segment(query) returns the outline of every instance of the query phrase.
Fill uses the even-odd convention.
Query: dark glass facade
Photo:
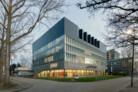
[[[112,75],[110,74],[115,75],[119,75],[124,74],[129,75],[131,68],[131,62],[132,58],[120,58],[122,59],[117,59],[107,60],[107,68],[109,68],[105,71],[109,73],[107,74],[109,74]]]
[[[50,67],[52,63],[56,63],[59,65],[55,69],[59,69],[64,67],[63,63],[64,59],[64,19],[63,19],[60,21],[50,29],[36,41],[33,44],[33,68],[35,73],[41,72],[41,71],[45,70],[54,69],[54,68],[54,67],[52,68]]]
[[[50,29],[36,41],[33,43],[33,52],[39,49],[43,46],[54,40],[59,37],[63,35],[64,35],[64,19],[63,19],[60,21]]]
[[[39,49],[35,51],[34,50],[33,59],[33,67],[42,65],[47,64],[52,62],[52,63],[64,60],[64,35],[51,42],[47,44]]]

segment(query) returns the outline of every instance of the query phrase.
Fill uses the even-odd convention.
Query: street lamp
[[[111,64],[111,76],[113,71],[112,64],[111,62]]]
[[[12,63],[13,61],[12,60],[14,60],[14,56],[11,56],[11,71],[13,72],[13,67]],[[12,74],[12,73],[11,72],[11,74]]]
[[[133,45],[132,56],[132,63],[131,76],[131,87],[133,87],[133,74],[134,70],[133,72],[134,66],[133,68],[134,64],[133,66],[134,62],[134,49],[135,43],[134,45],[135,41],[135,30],[133,29],[127,29],[125,33],[128,35],[132,36],[133,39],[131,40],[133,40],[132,45]]]
[[[127,29],[125,33],[128,35],[132,35],[135,31],[134,29]]]
[[[11,56],[12,61],[14,58],[14,56]]]

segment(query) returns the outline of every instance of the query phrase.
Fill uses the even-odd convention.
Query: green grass
[[[48,80],[52,80],[62,82],[66,82],[70,81],[72,81],[70,80],[74,78],[47,78]]]
[[[121,78],[125,76],[98,76],[96,77],[81,77],[77,80],[75,81],[80,82],[90,82],[95,81],[106,80],[110,79]]]
[[[11,89],[18,86],[17,84],[11,83],[9,84],[11,85],[3,86],[2,83],[0,83],[0,90],[4,90]]]
[[[91,82],[96,81],[105,80],[112,79],[126,77],[124,76],[99,76],[95,77],[81,77],[77,79],[73,78],[47,78],[33,77],[26,77],[28,78],[32,78],[43,79],[56,81],[63,82]]]

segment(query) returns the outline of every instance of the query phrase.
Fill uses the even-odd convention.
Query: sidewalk
[[[118,91],[121,92],[138,92],[138,80],[134,82],[133,87],[129,86],[131,85],[127,86],[125,89]]]
[[[72,92],[70,91],[74,92],[113,92],[111,91],[116,92],[138,92],[138,78],[135,78],[134,81],[134,87],[130,88],[132,87],[128,86],[130,83],[130,78],[125,78],[123,81],[123,78],[116,79],[104,81],[95,82],[83,83],[74,83],[58,82],[46,80],[44,81],[45,80],[35,79],[30,79],[19,77],[21,78],[15,77],[11,79],[12,82],[17,84],[20,85],[14,88],[15,89],[4,90],[0,90],[0,92],[20,92],[20,91],[24,92],[28,91],[26,92],[44,92],[48,91],[51,92],[55,92],[55,89],[54,91],[53,86],[56,90],[57,88],[56,92],[65,92],[67,89],[67,92]],[[115,83],[114,84],[114,91],[113,88],[110,89],[109,86],[111,84]],[[82,91],[82,90],[80,91],[80,89],[82,87],[84,88],[89,90]],[[74,90],[68,89],[68,88],[68,87],[73,88],[75,89],[72,89]],[[95,87],[96,88],[91,88],[91,86]],[[76,87],[75,88],[74,87],[75,84]],[[115,81],[118,80],[117,82]],[[99,88],[100,86],[100,90]],[[119,83],[121,84],[118,84]],[[110,86],[111,87],[113,86]],[[29,90],[26,90],[27,89]]]

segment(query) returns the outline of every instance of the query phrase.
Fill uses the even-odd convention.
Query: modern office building
[[[112,49],[108,51],[107,52],[107,60],[118,59],[119,59],[120,55],[117,51],[114,50],[116,49]]]
[[[107,70],[108,74],[113,75],[111,74],[116,75],[121,75],[122,74],[129,75],[131,70],[131,64],[132,58],[119,58],[121,59],[117,59],[107,60]]]
[[[78,77],[90,76],[99,75],[103,75],[105,72],[106,67],[107,63],[106,54],[106,45],[101,42],[86,32],[85,32],[76,25],[66,18],[63,18],[43,35],[37,40],[33,43],[33,66],[34,72],[37,76],[42,77],[60,77],[58,78],[67,77],[73,77],[76,75],[80,76]]]

